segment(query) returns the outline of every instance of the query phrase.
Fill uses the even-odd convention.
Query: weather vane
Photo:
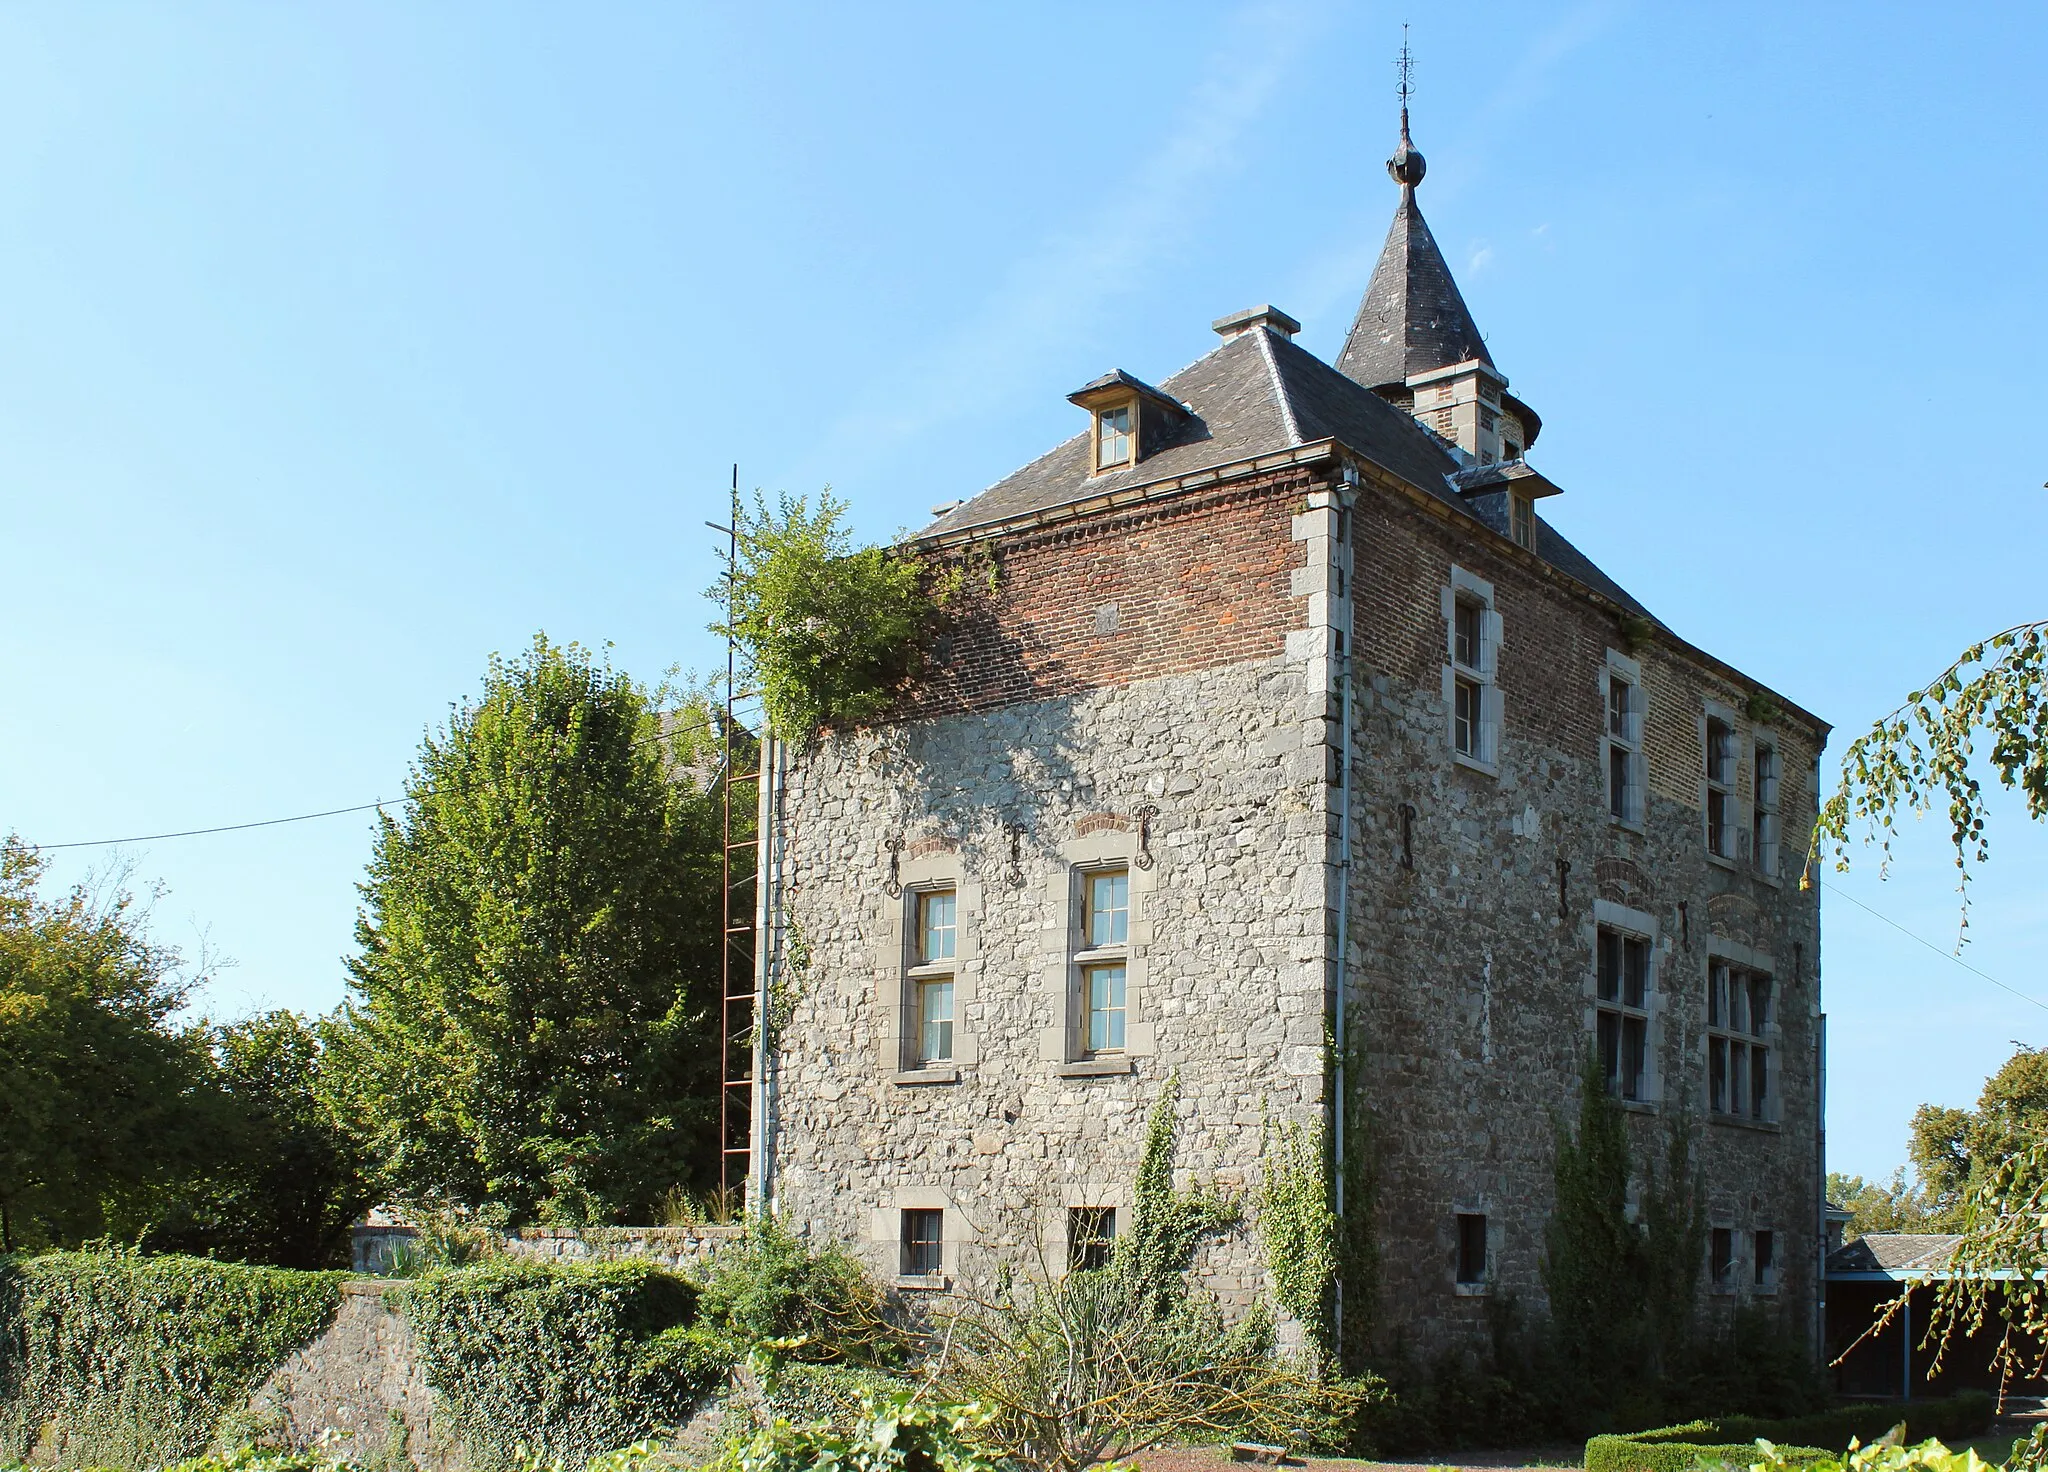
[[[1398,76],[1397,96],[1404,113],[1414,92],[1412,81],[1414,63],[1408,42],[1409,23],[1404,22],[1402,46],[1396,64]]]

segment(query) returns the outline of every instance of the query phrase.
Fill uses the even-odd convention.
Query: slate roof
[[[1828,1273],[1934,1270],[1944,1266],[1961,1240],[1960,1235],[1917,1233],[1870,1233],[1834,1250],[1826,1260]]]
[[[1205,357],[1160,383],[1158,393],[1183,403],[1191,416],[1166,443],[1133,467],[1099,476],[1090,476],[1090,439],[1086,430],[941,516],[917,535],[928,538],[974,528],[1326,439],[1335,439],[1397,476],[1505,535],[1505,493],[1463,495],[1450,479],[1464,467],[1448,445],[1399,408],[1284,337],[1258,327],[1225,341]],[[1555,567],[1643,617],[1649,612],[1539,516],[1536,551]]]
[[[1337,362],[1339,370],[1368,387],[1399,386],[1412,375],[1475,359],[1493,366],[1488,350],[1418,206],[1414,184],[1403,183],[1395,215],[1381,254]]]

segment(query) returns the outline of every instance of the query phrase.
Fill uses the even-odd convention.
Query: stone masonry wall
[[[1305,623],[1303,493],[1282,485],[1160,516],[1154,529],[1123,519],[1004,555],[1004,599],[1067,640],[1060,676],[1093,689],[823,738],[793,759],[785,796],[787,911],[810,957],[794,984],[773,1073],[773,1202],[797,1228],[853,1242],[885,1280],[899,1271],[899,1212],[933,1206],[945,1211],[945,1278],[957,1287],[985,1284],[999,1261],[1063,1268],[1068,1207],[1128,1206],[1148,1110],[1169,1075],[1180,1075],[1180,1175],[1243,1196],[1248,1226],[1206,1256],[1205,1277],[1227,1302],[1244,1306],[1262,1289],[1264,1268],[1252,1225],[1263,1142],[1275,1121],[1320,1118],[1324,1091],[1327,673]],[[1113,1065],[1079,1058],[1066,1018],[1081,865],[1125,863],[1131,880],[1129,1046]],[[959,895],[955,1061],[922,1070],[904,1053],[906,934],[918,885],[944,883]],[[1161,526],[1204,543],[1169,555],[1257,575],[1221,577],[1226,595],[1199,607],[1177,594],[1190,580],[1160,547]],[[1061,616],[1027,573],[1034,556],[1076,559],[1090,571]],[[961,639],[1010,640],[1018,625],[1007,619]],[[974,669],[980,655],[955,644],[953,666]],[[1166,663],[1180,672],[1118,679]],[[977,684],[974,704],[1007,687]]]
[[[1419,1351],[1485,1341],[1490,1295],[1541,1305],[1542,1230],[1551,1207],[1556,1118],[1571,1119],[1581,1063],[1592,1045],[1595,926],[1603,919],[1653,933],[1652,1102],[1630,1106],[1636,1160],[1662,1160],[1664,1130],[1681,1120],[1697,1134],[1713,1225],[1776,1232],[1781,1279],[1771,1295],[1802,1332],[1811,1324],[1818,1182],[1815,1020],[1819,1002],[1817,905],[1797,889],[1799,838],[1813,822],[1812,765],[1820,734],[1787,716],[1774,726],[1783,754],[1782,816],[1792,877],[1778,882],[1706,855],[1700,806],[1702,702],[1742,707],[1747,693],[1667,643],[1639,652],[1648,705],[1649,804],[1640,833],[1610,819],[1604,782],[1601,670],[1620,639],[1614,622],[1476,533],[1440,523],[1365,493],[1354,510],[1356,635],[1349,1029],[1363,1055],[1353,1077],[1372,1113],[1365,1148],[1377,1165],[1382,1277],[1375,1322]],[[1709,946],[1767,961],[1777,985],[1778,1120],[1766,1126],[1709,1118],[1703,1084],[1706,965]],[[1452,760],[1441,678],[1447,635],[1441,602],[1453,563],[1491,582],[1503,625],[1498,667],[1504,709],[1497,775]],[[1483,1291],[1454,1284],[1456,1212],[1487,1215],[1495,1281]],[[1704,1296],[1712,1307],[1756,1296],[1745,1259],[1735,1294]],[[1412,809],[1409,868],[1402,862],[1402,806]]]

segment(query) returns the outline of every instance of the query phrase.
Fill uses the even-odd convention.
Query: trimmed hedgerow
[[[1881,1437],[1903,1421],[1908,1439],[1964,1440],[1987,1430],[1995,1413],[1995,1402],[1987,1392],[1970,1390],[1948,1398],[1897,1405],[1854,1405],[1800,1417],[1775,1420],[1736,1416],[1622,1435],[1596,1436],[1586,1443],[1584,1472],[1683,1472],[1699,1464],[1721,1462],[1744,1466],[1754,1459],[1757,1439],[1774,1442],[1782,1459],[1812,1461],[1839,1455],[1854,1440],[1867,1443]]]
[[[304,1272],[109,1249],[0,1259],[0,1462],[36,1459],[66,1468],[158,1466],[205,1452],[223,1417],[237,1411],[274,1368],[323,1330],[338,1307],[343,1274]]]
[[[539,1264],[495,1262],[437,1272],[388,1293],[414,1327],[425,1377],[446,1403],[471,1465],[487,1472],[519,1463],[521,1449],[570,1466],[685,1422],[696,1405],[721,1383],[728,1363],[693,1329],[698,1291],[686,1278],[646,1262]]]

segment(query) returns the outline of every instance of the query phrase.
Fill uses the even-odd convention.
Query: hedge
[[[1754,1459],[1756,1440],[1772,1441],[1784,1460],[1806,1462],[1836,1456],[1853,1440],[1867,1443],[1882,1437],[1903,1420],[1909,1440],[1963,1440],[1986,1431],[1995,1415],[1995,1399],[1985,1391],[1968,1390],[1946,1399],[1915,1402],[1853,1405],[1807,1416],[1777,1420],[1735,1416],[1627,1434],[1595,1436],[1586,1443],[1583,1472],[1683,1472],[1702,1463],[1721,1462],[1742,1466]]]
[[[36,1459],[63,1468],[90,1466],[159,1466],[206,1452],[223,1418],[241,1411],[252,1393],[284,1359],[318,1335],[339,1307],[342,1274],[292,1271],[172,1255],[148,1256],[116,1249],[0,1259],[0,1463]]]
[[[386,1293],[412,1324],[426,1380],[444,1398],[471,1466],[487,1472],[521,1463],[528,1454],[570,1466],[686,1422],[696,1405],[722,1382],[728,1364],[716,1345],[695,1330],[698,1288],[674,1272],[646,1262],[529,1264],[500,1261],[439,1271]]]

